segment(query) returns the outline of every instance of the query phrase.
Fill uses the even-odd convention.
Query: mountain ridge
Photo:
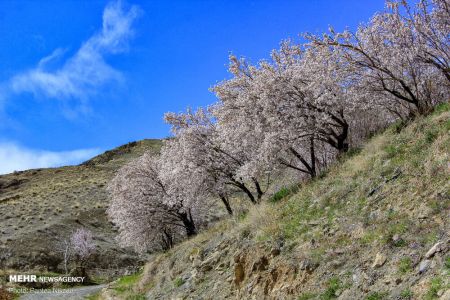
[[[0,268],[20,270],[26,270],[39,269],[51,271],[60,270],[61,256],[55,250],[58,240],[65,239],[75,228],[86,227],[92,231],[97,244],[99,254],[93,262],[100,268],[111,268],[120,269],[130,265],[135,265],[140,259],[129,250],[120,249],[115,240],[115,229],[107,218],[105,211],[108,203],[107,184],[121,166],[148,151],[155,154],[159,152],[162,142],[156,139],[146,139],[139,141],[128,143],[98,155],[78,165],[53,168],[26,170],[0,176]],[[114,266],[110,261],[115,261]]]

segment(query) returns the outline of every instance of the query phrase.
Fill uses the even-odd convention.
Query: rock
[[[262,271],[266,270],[269,263],[268,259],[264,256],[262,256],[253,264],[252,268],[252,272],[257,271]]]
[[[424,261],[420,262],[419,267],[419,273],[423,273],[430,267],[431,261],[429,260],[422,260]]]
[[[300,266],[299,264],[299,269],[302,270],[310,272],[316,269],[317,268],[317,264],[316,264],[311,261],[306,259],[306,260],[301,261]]]
[[[213,269],[213,267],[217,262],[220,257],[220,253],[218,252],[213,253],[213,254],[200,264],[200,267],[203,272],[207,272]]]
[[[192,261],[192,267],[195,268],[199,267],[201,264],[202,262],[198,257],[196,258]]]
[[[220,262],[222,263],[219,263],[215,269],[217,271],[219,271],[224,269],[229,265],[225,262]]]
[[[337,269],[345,264],[345,260],[343,259],[335,259],[337,260],[333,260],[331,263],[331,266],[336,269]]]
[[[244,280],[245,276],[244,267],[241,263],[236,263],[235,266],[234,270],[234,274],[235,276],[234,281],[236,285],[240,285],[240,283]]]
[[[190,271],[191,276],[190,277],[194,279],[196,279],[198,277],[199,273],[197,269],[194,269]]]
[[[436,252],[440,252],[440,251],[444,250],[444,243],[442,242],[438,242],[434,245],[433,245],[425,255],[426,258],[431,258]]]
[[[372,265],[372,268],[377,268],[383,266],[386,261],[386,256],[381,253],[377,253],[374,261]]]
[[[213,269],[212,265],[208,264],[205,264],[201,266],[201,271],[206,272],[211,271]]]
[[[276,247],[275,247],[271,249],[271,256],[273,257],[278,256],[281,252],[280,248]]]
[[[401,241],[401,237],[397,234],[396,234],[392,237],[392,241],[395,243],[397,243]]]
[[[348,290],[344,290],[338,297],[339,300],[342,300],[355,299],[354,295],[351,295],[351,291],[347,289]]]
[[[418,214],[418,218],[421,219],[427,219],[432,213],[432,209],[425,205],[423,205],[418,209],[420,209]]]
[[[448,289],[441,297],[441,298],[439,299],[446,300],[450,299],[450,289]]]

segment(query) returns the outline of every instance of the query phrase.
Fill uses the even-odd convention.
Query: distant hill
[[[71,231],[79,227],[88,227],[94,234],[99,253],[95,266],[103,269],[116,268],[137,264],[138,259],[132,252],[121,249],[114,240],[116,234],[114,229],[107,219],[105,212],[108,202],[106,187],[109,181],[120,167],[147,151],[158,153],[162,144],[161,140],[149,139],[129,143],[99,155],[77,166],[43,169],[28,170],[0,176],[0,268],[24,270],[39,269],[55,270],[60,262],[60,256],[54,250],[58,239],[67,237]]]

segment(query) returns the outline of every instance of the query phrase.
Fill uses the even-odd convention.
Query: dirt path
[[[80,300],[84,299],[88,296],[92,295],[98,292],[107,285],[97,285],[95,286],[90,286],[74,288],[66,291],[59,291],[43,293],[42,292],[34,293],[23,294],[23,295],[19,297],[19,300],[58,300],[62,299],[67,300]]]

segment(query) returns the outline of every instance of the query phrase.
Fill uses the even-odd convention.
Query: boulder
[[[439,241],[439,242],[432,246],[425,255],[426,258],[430,258],[435,255],[436,252],[440,252],[440,251],[444,250],[444,243]]]
[[[377,253],[373,263],[372,266],[372,268],[378,268],[382,266],[383,266],[386,261],[386,257],[385,255],[381,253]]]

